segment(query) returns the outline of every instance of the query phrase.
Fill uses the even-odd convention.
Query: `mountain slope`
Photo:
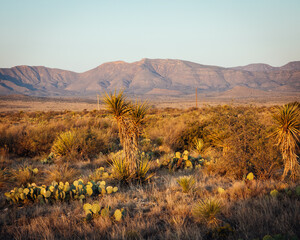
[[[74,96],[93,95],[100,92],[107,91],[112,91],[116,89],[122,89],[129,93],[140,94],[145,94],[164,95],[164,93],[177,95],[194,93],[196,86],[200,92],[206,92],[225,91],[240,86],[265,91],[300,91],[300,61],[289,63],[281,67],[275,67],[265,64],[252,64],[245,66],[231,68],[203,65],[187,61],[170,59],[143,59],[137,62],[129,63],[121,61],[105,63],[95,68],[83,73],[78,73],[57,69],[42,67],[19,66],[11,68],[4,68],[0,69],[0,95],[9,94],[23,94],[39,96]]]

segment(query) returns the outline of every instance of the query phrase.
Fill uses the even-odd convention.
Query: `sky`
[[[300,0],[294,0],[151,0],[0,0],[0,68],[11,67],[18,65],[43,66],[82,72],[89,70],[105,62],[118,61],[134,62],[146,58],[181,59],[208,65],[228,67],[246,65],[252,63],[265,63],[275,66],[281,66],[291,61],[300,61]]]

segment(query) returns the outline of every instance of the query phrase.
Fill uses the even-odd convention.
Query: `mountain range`
[[[10,68],[0,68],[0,95],[19,94],[23,94],[33,96],[91,96],[106,91],[123,90],[128,93],[136,95],[180,95],[191,94],[195,92],[195,87],[201,93],[232,91],[231,89],[248,88],[262,94],[266,91],[271,92],[300,92],[300,61],[291,62],[281,67],[275,67],[265,64],[252,64],[245,66],[227,68],[223,67],[204,65],[188,61],[171,59],[146,59],[131,63],[120,61],[105,63],[91,70],[81,73],[58,69],[49,68],[42,66],[18,66]]]

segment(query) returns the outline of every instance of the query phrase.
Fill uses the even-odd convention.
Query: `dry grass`
[[[45,177],[44,182],[47,184],[49,184],[54,181],[58,182],[67,182],[72,183],[79,175],[79,171],[69,166],[69,164],[61,164],[63,165],[53,166],[47,170],[45,170]]]

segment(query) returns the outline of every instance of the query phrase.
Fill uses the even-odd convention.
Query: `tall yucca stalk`
[[[283,178],[284,178],[288,175],[289,171],[292,179],[295,180],[299,175],[300,171],[300,167],[297,158],[297,153],[300,134],[300,110],[299,103],[295,102],[296,103],[290,103],[283,106],[277,108],[277,112],[273,116],[275,121],[276,127],[274,131],[274,136],[275,134],[277,140],[277,144],[279,147],[282,154],[283,159],[284,163],[284,167]]]
[[[106,94],[104,98],[104,103],[106,104],[106,108],[113,116],[116,120],[118,127],[120,139],[121,143],[123,143],[124,132],[125,128],[125,118],[131,110],[130,105],[122,91],[120,91],[117,95],[116,90],[113,94],[112,92]]]
[[[130,161],[130,132],[126,118],[131,110],[130,103],[126,98],[122,90],[118,93],[114,92],[114,93],[111,92],[106,94],[103,100],[106,105],[106,109],[112,114],[117,123],[119,134],[120,141],[123,147],[125,158],[128,162],[128,163],[132,161]]]
[[[138,139],[141,133],[142,129],[142,125],[145,121],[145,117],[147,113],[149,107],[147,103],[148,102],[138,102],[138,101],[133,105],[131,106],[130,117],[133,130],[133,143],[136,151],[137,151],[138,143]]]
[[[138,149],[138,138],[141,132],[141,125],[143,124],[144,120],[148,107],[146,103],[135,102],[137,104],[131,104],[131,102],[127,101],[125,96],[122,91],[117,94],[116,91],[114,93],[110,93],[105,95],[104,101],[106,105],[107,110],[113,115],[116,120],[118,127],[121,144],[122,144],[125,158],[129,165],[131,170],[135,167],[135,162],[136,156]]]

